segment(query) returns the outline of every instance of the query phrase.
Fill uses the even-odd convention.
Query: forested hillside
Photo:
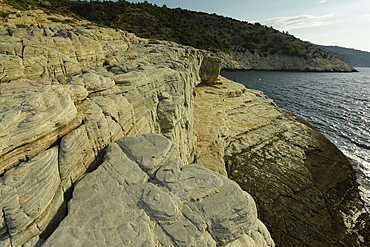
[[[36,6],[48,11],[72,15],[76,14],[96,23],[101,25],[118,28],[132,32],[141,37],[153,39],[163,39],[172,41],[202,49],[217,50],[226,50],[231,49],[239,51],[247,50],[253,53],[257,52],[264,56],[279,54],[305,58],[312,57],[321,57],[326,58],[328,55],[324,52],[314,47],[307,42],[302,41],[289,34],[281,32],[270,27],[263,26],[259,23],[253,24],[217,15],[180,9],[181,8],[173,9],[162,6],[153,5],[147,2],[139,3],[132,3],[121,0],[117,2],[107,1],[102,2],[98,1],[43,0],[3,0],[6,2],[21,9],[32,8]]]
[[[260,54],[271,55],[278,53],[293,56],[299,56],[303,57],[314,56],[327,56],[324,52],[314,47],[310,44],[302,41],[289,34],[278,31],[270,27],[263,26],[258,23],[252,24],[217,15],[180,9],[171,9],[164,6],[158,6],[147,3],[130,3],[125,1],[113,2],[88,2],[76,1],[70,7],[71,11],[97,23],[130,31],[142,37],[156,39],[164,39],[204,49],[217,50],[233,49],[244,50],[248,50],[253,53],[257,50]]]

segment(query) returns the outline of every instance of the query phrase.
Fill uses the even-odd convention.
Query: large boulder
[[[221,61],[218,57],[208,56],[203,58],[200,69],[200,73],[201,81],[206,84],[209,85],[215,84],[219,75],[221,67]]]

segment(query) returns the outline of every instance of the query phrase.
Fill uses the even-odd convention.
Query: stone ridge
[[[85,246],[89,245],[100,246],[236,246],[240,243],[248,243],[243,246],[254,246],[258,243],[264,243],[259,246],[275,246],[267,230],[258,219],[255,204],[251,196],[241,190],[238,185],[225,177],[197,165],[186,165],[184,161],[179,158],[179,153],[168,139],[160,135],[154,134],[146,134],[133,137],[124,137],[109,145],[104,161],[98,169],[82,178],[76,186],[71,201],[68,215],[43,246]]]
[[[211,86],[201,85],[196,87],[194,128],[197,134],[195,158],[198,164],[227,175],[255,198],[261,219],[265,223],[278,246],[370,246],[370,219],[359,193],[354,171],[346,157],[329,141],[309,124],[283,109],[276,106],[273,102],[260,92],[247,89],[242,85],[220,77],[219,84]]]

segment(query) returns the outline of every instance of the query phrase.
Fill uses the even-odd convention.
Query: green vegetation
[[[14,14],[11,12],[4,12],[0,11],[0,17],[6,17],[11,14]]]
[[[150,4],[146,1],[142,3],[132,3],[121,0],[115,2],[111,1],[92,1],[50,0],[4,0],[8,3],[19,8],[30,8],[37,7],[52,12],[56,12],[71,16],[81,16],[101,26],[106,26],[126,30],[144,38],[173,41],[179,43],[213,51],[234,49],[232,50],[243,51],[249,50],[252,53],[257,53],[263,56],[278,54],[306,58],[327,56],[326,53],[314,47],[309,43],[300,40],[291,35],[257,23],[253,24],[214,14],[210,14],[185,10],[179,8],[171,9],[165,6],[159,6]]]
[[[5,2],[17,9],[22,11],[27,10],[27,3],[25,1],[21,0],[6,0]]]
[[[44,10],[47,13],[59,13],[57,14],[76,16],[69,10],[69,6],[71,6],[71,2],[73,5],[73,1],[67,0],[3,0],[3,2],[8,4],[19,10],[23,10],[22,11],[36,8]]]
[[[302,57],[307,59],[312,56],[321,56],[325,53],[314,47],[309,43],[301,41],[293,36],[262,25],[258,23],[253,24],[217,15],[180,9],[181,8],[173,9],[167,8],[164,4],[162,7],[145,2],[141,3],[131,3],[121,0],[117,2],[105,1],[101,2],[97,1],[85,2],[87,1],[76,1],[68,8],[73,12],[91,21],[108,26],[125,30],[132,32],[141,37],[152,39],[163,39],[203,49],[208,49],[212,51],[233,49],[242,51],[247,49],[252,53],[256,52],[264,56],[279,54]]]

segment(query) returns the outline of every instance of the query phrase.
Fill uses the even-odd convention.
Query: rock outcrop
[[[226,52],[218,52],[217,55],[221,58],[222,64],[222,68],[232,70],[267,70],[290,71],[305,71],[309,72],[313,71],[320,72],[350,72],[357,71],[349,65],[330,55],[326,57],[319,56],[315,57],[315,56],[306,57],[282,55],[278,54],[272,55],[260,54],[256,52],[252,53],[247,50],[245,51],[240,51],[230,50]]]
[[[81,246],[104,241],[106,245],[133,244],[133,238],[144,245],[165,246],[180,245],[270,246],[274,245],[264,224],[258,220],[252,199],[234,183],[224,177],[199,166],[204,166],[232,178],[253,196],[260,214],[279,245],[289,246],[288,241],[314,247],[323,239],[323,244],[365,246],[368,239],[368,217],[359,198],[353,171],[340,153],[311,127],[275,105],[260,93],[248,90],[239,84],[217,79],[221,62],[207,52],[169,42],[141,39],[127,32],[107,28],[74,26],[59,24],[8,24],[0,24],[0,238],[0,246],[39,246],[46,239],[45,245],[59,245],[78,239]],[[338,156],[332,161],[329,154]]]
[[[69,210],[68,215],[43,246],[85,246],[89,245],[98,246],[239,246],[243,244],[247,246],[275,246],[267,230],[257,218],[257,211],[253,200],[250,195],[242,191],[238,185],[225,177],[197,165],[187,165],[179,156],[174,144],[164,137],[156,134],[147,134],[134,137],[124,137],[109,145],[104,161],[98,169],[82,178],[75,187],[73,197],[69,203]]]
[[[47,237],[59,221],[67,212],[67,201],[75,183],[87,172],[94,170],[101,163],[107,146],[123,136],[130,136],[146,133],[157,133],[167,137],[176,144],[179,150],[179,157],[187,162],[193,160],[193,114],[195,85],[203,80],[211,83],[215,77],[212,73],[212,63],[219,72],[219,61],[208,57],[206,52],[168,42],[150,42],[123,31],[96,27],[85,28],[60,24],[2,24],[0,28],[1,83],[0,106],[0,163],[1,175],[0,179],[1,207],[1,246],[20,246],[27,243],[32,246],[38,241]]]
[[[255,198],[262,221],[266,224],[278,246],[370,246],[370,221],[369,216],[360,197],[354,171],[346,157],[331,143],[308,123],[296,117],[291,113],[278,107],[269,99],[260,92],[247,89],[242,85],[221,77],[219,84],[211,86],[201,85],[197,87],[195,102],[195,130],[197,134],[196,151],[195,157],[197,162],[210,169],[226,174]]]

